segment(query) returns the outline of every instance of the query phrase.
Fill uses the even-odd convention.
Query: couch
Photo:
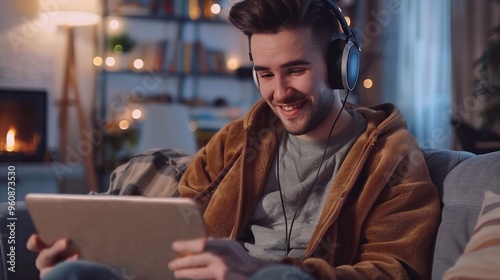
[[[442,203],[442,220],[436,238],[433,262],[433,270],[432,279],[441,279],[444,272],[454,265],[458,258],[463,256],[464,249],[473,234],[483,204],[485,192],[491,191],[500,195],[500,151],[481,155],[475,155],[469,152],[422,148],[432,180],[438,189]],[[0,251],[1,255],[0,274],[0,279],[11,280],[16,279],[23,280],[38,279],[38,272],[34,264],[36,255],[26,250],[25,245],[29,236],[34,232],[34,228],[24,206],[23,202],[17,202],[15,212],[17,218],[14,229],[8,225],[7,203],[0,204],[0,228],[1,234]],[[154,155],[147,153],[134,159],[143,163],[146,170],[148,165],[155,165]],[[15,237],[15,250],[11,250],[12,244],[8,244],[10,235]],[[171,164],[175,159],[167,161],[161,160],[169,163],[177,173],[179,167],[186,166]],[[118,169],[125,170],[132,164],[139,164],[132,161],[125,164]],[[115,177],[120,174],[115,172],[112,176],[112,182],[120,181]],[[15,261],[15,273],[9,271]],[[464,258],[464,262],[470,264],[470,256],[469,259]],[[454,271],[460,272],[460,267]],[[500,244],[496,243],[498,249]],[[500,268],[500,263],[496,268]]]

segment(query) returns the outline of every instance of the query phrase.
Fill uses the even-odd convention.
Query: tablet
[[[105,264],[117,270],[126,279],[174,279],[173,274],[167,267],[168,262],[174,258],[175,254],[171,249],[172,242],[176,240],[196,238],[206,236],[206,230],[202,216],[193,200],[186,198],[157,198],[122,196],[54,194],[28,194],[25,198],[25,202],[36,229],[41,238],[48,245],[61,238],[70,238],[80,253],[80,258]]]

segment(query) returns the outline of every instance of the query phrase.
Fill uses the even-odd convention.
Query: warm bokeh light
[[[220,13],[221,11],[221,7],[220,5],[216,3],[217,4],[213,4],[210,9],[212,13],[216,15]]]
[[[373,81],[370,79],[365,79],[363,82],[363,86],[367,89],[371,88],[373,85]]]
[[[106,65],[110,67],[114,66],[116,62],[114,57],[107,57],[105,61]]]
[[[351,24],[351,20],[350,17],[346,16],[345,15],[345,19],[348,26],[352,25]]]
[[[120,22],[118,20],[114,19],[110,21],[109,24],[110,29],[115,30],[117,30],[119,28],[120,24]]]
[[[8,152],[12,152],[14,151],[15,143],[15,136],[16,132],[15,129],[11,128],[12,129],[9,129],[6,135],[6,137],[5,150]]]
[[[227,68],[230,70],[236,70],[238,68],[239,64],[238,60],[233,58],[234,59],[229,59],[227,62]]]
[[[190,19],[192,20],[196,20],[200,18],[201,14],[201,10],[199,4],[195,2],[198,2],[199,1],[189,1],[188,8],[188,14]],[[186,1],[188,0],[183,0]]]
[[[130,127],[130,123],[126,120],[121,120],[123,121],[120,121],[118,125],[121,130],[126,130]]]
[[[136,69],[142,69],[144,66],[144,61],[141,59],[135,59],[133,62],[133,67]]]
[[[141,118],[142,114],[142,111],[141,110],[136,108],[137,109],[132,110],[132,114],[131,112],[132,118],[137,120]]]
[[[94,65],[98,67],[101,66],[102,66],[103,60],[100,56],[96,56],[95,58],[94,56],[93,63]]]

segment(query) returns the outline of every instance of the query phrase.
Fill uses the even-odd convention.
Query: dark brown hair
[[[325,56],[332,37],[339,33],[339,23],[332,11],[325,5],[324,0],[244,0],[234,4],[231,9],[229,15],[229,21],[250,38],[254,33],[273,34],[285,29],[293,29],[301,27],[311,27],[315,41],[323,51]]]

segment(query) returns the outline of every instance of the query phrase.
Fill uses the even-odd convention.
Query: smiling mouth
[[[299,108],[303,105],[301,104],[294,104],[296,105],[286,106],[281,106],[282,109],[286,111],[291,111],[295,109]]]
[[[287,111],[289,112],[299,108],[303,106],[307,102],[303,101],[305,102],[302,102],[290,105],[278,105],[282,110]]]

